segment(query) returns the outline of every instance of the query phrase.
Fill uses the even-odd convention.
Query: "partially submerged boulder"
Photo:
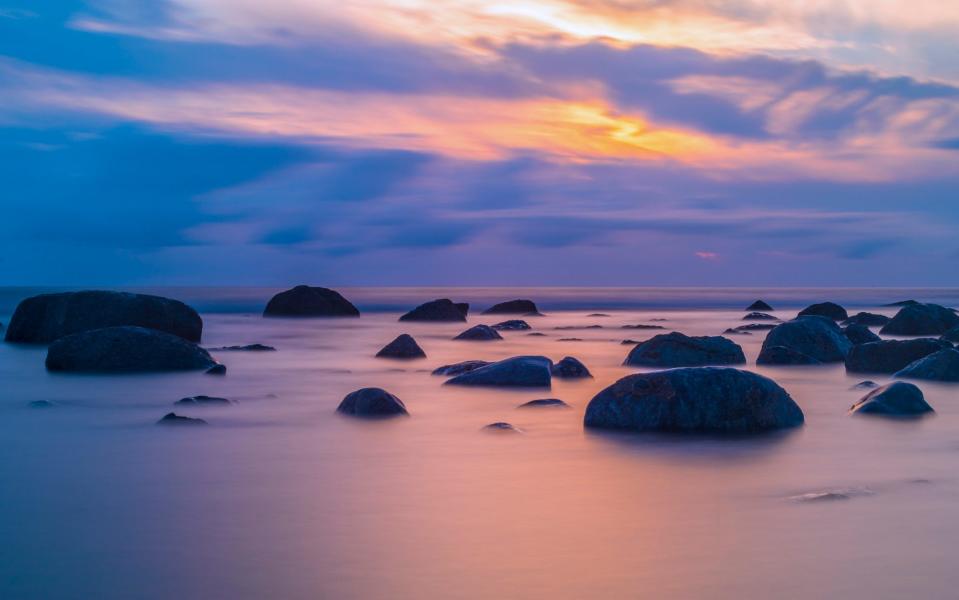
[[[780,320],[776,317],[762,312],[750,312],[742,318],[742,320],[763,321],[761,320],[770,321],[776,321]]]
[[[841,306],[832,302],[825,302],[811,305],[799,312],[798,316],[821,316],[836,321],[842,321],[848,318],[847,311]]]
[[[777,325],[773,323],[752,323],[743,325],[727,329],[724,333],[749,334],[758,331],[767,331],[775,328]]]
[[[754,302],[745,309],[747,311],[774,311],[773,307],[764,301],[762,300],[757,300]]]
[[[867,326],[859,324],[850,324],[842,330],[844,334],[854,345],[858,345],[878,341],[882,341],[880,337],[869,329]]]
[[[402,415],[408,415],[408,411],[402,401],[392,394],[380,388],[363,388],[349,394],[343,399],[338,407],[337,412],[351,416],[364,417],[388,417]]]
[[[207,351],[195,344],[175,335],[141,327],[122,326],[86,331],[59,338],[49,347],[46,359],[46,369],[53,371],[93,372],[110,373],[190,370],[208,369],[216,364]]]
[[[518,406],[517,408],[571,408],[568,404],[562,400],[554,398],[547,398],[545,399],[537,399],[529,401]]]
[[[235,351],[258,352],[266,352],[277,351],[274,347],[257,343],[254,344],[226,346],[222,347],[212,348],[208,349],[211,351]]]
[[[591,374],[585,365],[580,361],[573,357],[568,356],[553,365],[552,370],[552,376],[565,379],[588,378],[592,378]]]
[[[959,315],[950,309],[936,304],[917,304],[902,307],[897,313],[881,330],[882,334],[907,336],[920,335],[941,335],[953,328],[959,327]]]
[[[527,330],[531,329],[531,327],[525,320],[512,319],[514,320],[509,320],[498,323],[491,326],[494,329],[502,331]]]
[[[470,360],[439,367],[432,371],[432,375],[449,376],[455,376],[470,372],[487,365],[492,364],[488,361],[476,360]]]
[[[334,290],[322,287],[300,285],[274,295],[268,303],[262,315],[272,317],[360,317],[360,311],[349,301],[340,294]]]
[[[201,341],[203,321],[196,311],[180,301],[158,296],[112,291],[81,291],[38,295],[20,301],[11,319],[5,335],[6,342],[48,343],[70,334],[116,326],[137,326],[165,332],[193,342]]]
[[[526,299],[517,299],[496,304],[482,313],[485,314],[516,314],[531,315],[540,313],[537,307],[533,301]]]
[[[198,418],[194,418],[178,415],[174,412],[170,412],[156,422],[157,425],[168,426],[185,426],[208,425],[207,421]]]
[[[922,391],[915,385],[903,382],[895,382],[873,390],[850,408],[850,414],[870,414],[901,417],[916,416],[932,412],[932,407],[925,401]]]
[[[205,371],[205,374],[211,375],[215,375],[219,376],[226,375],[227,370],[225,364],[215,364]]]
[[[800,366],[817,365],[824,364],[819,360],[790,348],[782,346],[764,346],[757,358],[756,365],[763,365],[792,366]]]
[[[853,346],[846,358],[845,363],[847,372],[870,373],[894,373],[904,368],[915,361],[943,349],[947,344],[934,338],[920,338],[909,340],[884,340]]]
[[[493,433],[499,433],[514,434],[523,433],[522,430],[506,422],[494,422],[483,427],[483,431]]]
[[[887,316],[874,313],[864,312],[858,312],[841,323],[846,326],[854,324],[863,325],[868,327],[873,326],[882,326],[889,322],[891,318]]]
[[[551,384],[551,375],[552,361],[544,356],[518,356],[509,358],[483,366],[452,378],[445,383],[449,385],[480,386],[523,387],[549,388]]]
[[[226,398],[203,395],[183,398],[173,403],[176,405],[203,406],[221,406],[234,404],[232,403],[234,402]]]
[[[453,338],[455,340],[478,341],[488,341],[503,340],[502,336],[494,329],[488,325],[478,324],[462,332]]]
[[[769,332],[762,346],[763,350],[778,346],[787,348],[797,353],[805,355],[823,363],[838,362],[842,361],[853,345],[833,320],[818,316],[804,316],[778,325]]]
[[[648,432],[723,434],[748,434],[798,426],[804,422],[803,412],[784,389],[770,379],[750,372],[731,368],[700,367],[676,369],[626,376],[597,394],[588,405],[584,421],[586,427]]]
[[[690,337],[678,332],[673,332],[668,334],[660,334],[638,345],[631,350],[624,363],[629,366],[649,366],[670,368],[676,367],[743,364],[747,361],[741,347],[733,341],[721,336],[710,336]]]
[[[400,335],[380,350],[375,356],[378,358],[409,359],[426,358],[426,354],[411,335],[405,333]]]
[[[468,314],[468,304],[455,303],[448,299],[437,299],[420,305],[400,317],[399,321],[465,322]]]
[[[901,370],[895,373],[894,377],[928,380],[946,382],[959,382],[959,350],[949,348],[933,353],[910,364]]]

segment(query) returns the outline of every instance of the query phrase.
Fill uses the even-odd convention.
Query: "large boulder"
[[[959,315],[947,308],[936,304],[913,304],[901,308],[897,313],[881,330],[882,334],[907,336],[916,335],[940,335],[959,325]]]
[[[836,321],[842,321],[848,318],[847,311],[841,306],[832,302],[825,302],[811,305],[799,312],[798,316],[821,316]]]
[[[847,326],[843,330],[844,335],[855,345],[858,345],[878,341],[882,341],[880,337],[869,329],[867,326],[859,324],[852,324]]]
[[[915,385],[903,382],[896,382],[874,389],[849,409],[851,414],[871,414],[891,416],[915,416],[933,412],[932,407],[925,401],[922,391]]]
[[[850,372],[865,373],[895,373],[915,361],[945,348],[949,344],[933,338],[921,338],[910,340],[882,340],[854,346],[848,354],[845,360],[846,370]]]
[[[165,332],[193,342],[200,342],[203,323],[196,310],[179,301],[158,296],[112,291],[81,291],[38,295],[28,298],[19,303],[10,321],[5,336],[6,342],[47,343],[70,334],[116,326],[138,326]]]
[[[782,346],[764,346],[757,358],[756,365],[795,366],[820,365],[821,361],[790,348]]]
[[[343,399],[338,407],[337,412],[351,416],[364,417],[388,417],[409,414],[404,404],[399,398],[380,388],[363,388],[349,394]]]
[[[773,307],[764,301],[762,300],[757,300],[754,302],[745,309],[747,311],[774,311]]]
[[[453,338],[455,340],[478,341],[488,341],[503,340],[502,336],[493,328],[487,325],[480,324],[472,327],[462,332]]]
[[[349,301],[336,291],[328,288],[300,285],[274,295],[268,303],[263,312],[263,316],[284,317],[360,317],[360,311]]]
[[[867,326],[882,326],[889,322],[892,318],[880,314],[865,312],[860,312],[841,322],[845,326],[855,324]]]
[[[623,364],[630,366],[678,367],[743,364],[747,361],[741,347],[733,341],[721,336],[712,336],[690,337],[678,332],[674,332],[667,334],[660,334],[634,347]]]
[[[547,388],[551,387],[551,376],[552,360],[542,356],[518,356],[505,359],[470,371],[452,378],[445,383],[452,385],[477,386],[526,387]]]
[[[400,335],[374,355],[378,358],[407,359],[427,358],[425,353],[412,336],[404,333]]]
[[[457,363],[441,366],[432,371],[432,375],[444,376],[448,376],[452,377],[473,371],[479,368],[492,364],[488,361],[476,360],[468,360]]]
[[[584,422],[587,427],[627,430],[642,432],[747,434],[798,426],[804,422],[803,412],[786,391],[771,379],[749,372],[731,368],[699,367],[677,369],[626,376],[602,391],[591,400],[586,411]]]
[[[901,370],[895,373],[894,377],[949,382],[959,382],[959,350],[949,348],[933,353],[910,364]]]
[[[574,357],[567,356],[552,366],[552,376],[564,379],[591,378],[593,377],[585,365],[580,361]]]
[[[468,304],[459,303],[455,303],[448,299],[437,299],[420,305],[400,317],[399,321],[428,321],[451,322],[465,322],[468,312]]]
[[[496,304],[482,313],[485,314],[539,314],[537,306],[533,301],[526,299],[517,299]]]
[[[803,316],[781,324],[772,329],[765,338],[760,355],[769,348],[781,346],[812,358],[822,363],[839,362],[843,360],[853,345],[833,320],[818,316]]]
[[[156,330],[140,327],[124,326],[100,329],[78,333],[60,338],[52,343],[48,349],[45,366],[52,371],[95,372],[107,373],[169,371],[210,369],[216,363],[205,349],[178,336]]]

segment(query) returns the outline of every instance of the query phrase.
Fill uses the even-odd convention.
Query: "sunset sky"
[[[4,211],[0,226],[0,283],[43,284],[594,285],[956,285],[959,242],[959,3],[936,0],[518,0],[505,1],[451,0],[0,0],[0,170]]]

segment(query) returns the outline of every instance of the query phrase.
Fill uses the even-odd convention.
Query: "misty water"
[[[957,305],[957,290],[342,289],[364,312],[360,319],[262,319],[260,311],[275,289],[180,289],[149,290],[183,299],[202,311],[205,347],[258,343],[276,346],[277,352],[214,352],[228,367],[227,377],[187,374],[103,376],[46,373],[43,347],[0,344],[0,598],[820,598],[954,598],[959,579],[954,547],[959,535],[959,386],[919,383],[937,415],[912,422],[848,416],[847,409],[866,392],[849,388],[867,377],[846,374],[843,366],[759,368],[754,363],[765,332],[732,338],[743,346],[751,369],[777,380],[805,411],[806,426],[786,433],[741,439],[585,432],[582,414],[594,394],[636,368],[624,367],[625,338],[644,339],[658,332],[621,328],[642,323],[693,335],[718,334],[741,323],[744,307],[757,298],[766,299],[783,319],[811,301],[837,300],[850,309],[895,314],[882,304],[911,297]],[[594,380],[555,381],[550,391],[454,388],[429,372],[437,366],[468,359],[492,360],[520,354],[579,357],[593,373]],[[498,342],[452,341],[466,324],[396,322],[401,311],[438,296],[474,302],[468,325],[504,320],[478,312],[496,301],[530,296],[547,315],[525,318],[539,334],[508,330]],[[350,419],[333,412],[346,393],[368,386],[383,387],[403,399],[412,416],[379,422]],[[175,410],[210,421],[209,428],[163,428],[153,425],[179,398],[200,394],[231,398],[235,405]],[[374,359],[377,350],[404,331],[413,335],[429,356],[416,362]],[[8,289],[0,292],[0,318],[5,324],[19,299],[38,290]],[[523,401],[559,397],[572,408],[516,409]],[[483,425],[506,420],[524,431],[519,435],[484,433]],[[46,410],[27,406],[36,399],[56,403]]]

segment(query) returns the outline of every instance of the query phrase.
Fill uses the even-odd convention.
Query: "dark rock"
[[[205,374],[212,375],[225,375],[227,370],[225,365],[221,364],[216,364],[211,367],[205,371]]]
[[[605,313],[592,313],[587,315],[587,317],[610,317],[610,315]]]
[[[216,364],[207,351],[184,338],[156,330],[139,327],[123,326],[87,331],[66,336],[54,341],[49,348],[46,359],[46,368],[52,371],[108,372],[140,372],[208,369]]]
[[[203,395],[183,398],[173,404],[178,405],[207,406],[218,405],[229,405],[233,403],[231,400],[220,397],[214,397]]]
[[[518,299],[496,304],[490,308],[483,312],[483,314],[539,314],[537,306],[533,301],[525,299]]]
[[[480,324],[472,327],[462,332],[453,338],[455,340],[478,341],[488,341],[503,340],[502,336],[494,329],[487,325]]]
[[[29,402],[28,405],[31,408],[45,409],[46,408],[52,408],[56,406],[55,403],[48,400],[35,400]]]
[[[752,324],[741,325],[731,329],[738,332],[767,331],[775,328],[778,325],[771,323],[750,323]]]
[[[532,328],[526,321],[515,319],[505,321],[492,325],[492,328],[501,331],[505,330],[509,331],[514,330],[528,330]]]
[[[731,340],[720,336],[690,337],[678,332],[657,335],[633,348],[623,364],[631,366],[679,367],[742,364],[746,362],[741,347]]]
[[[563,342],[580,342],[584,340],[582,338],[572,337],[568,337],[566,338],[560,338],[556,341]]]
[[[748,331],[730,328],[728,328],[722,333],[728,335],[752,335],[752,333]]]
[[[454,306],[461,312],[464,317],[468,316],[470,306],[469,303],[462,302],[458,303],[454,303]]]
[[[570,408],[570,406],[562,400],[553,398],[546,399],[537,399],[529,401],[518,406],[518,408],[534,408],[545,407],[566,408]]]
[[[901,370],[895,373],[894,377],[950,382],[959,382],[959,350],[949,348],[933,353],[910,364]]]
[[[882,341],[880,337],[869,329],[867,326],[858,324],[852,324],[843,329],[844,334],[854,345],[858,345],[878,341]]]
[[[830,302],[824,302],[811,305],[801,311],[797,316],[821,316],[836,321],[842,321],[847,319],[848,315],[845,309],[840,305]]]
[[[648,330],[664,330],[665,327],[657,325],[639,324],[633,325],[624,325],[620,327],[623,329]]]
[[[195,342],[200,341],[202,332],[202,320],[196,311],[182,302],[157,296],[111,291],[81,291],[39,295],[28,298],[19,303],[7,329],[5,339],[9,342],[36,343],[48,343],[67,335],[103,328],[121,326],[137,326],[161,331]]]
[[[745,309],[747,311],[773,311],[774,309],[769,304],[762,300],[757,300],[754,302]]]
[[[871,391],[864,397],[850,408],[850,414],[872,414],[894,416],[914,416],[932,412],[932,408],[924,399],[922,391],[913,384],[901,382],[894,382]]]
[[[762,346],[763,350],[777,346],[781,346],[810,357],[824,363],[837,362],[844,360],[852,345],[833,320],[818,316],[804,316],[778,325],[769,332]]]
[[[529,336],[542,337],[546,337],[546,334],[539,332],[533,332],[526,334]]]
[[[587,378],[592,378],[592,375],[583,363],[574,357],[567,356],[560,361],[554,364],[551,371],[553,376],[564,379]]]
[[[897,313],[881,330],[882,334],[907,336],[916,335],[941,335],[953,328],[959,327],[959,315],[947,308],[936,304],[914,304],[902,308]]]
[[[642,343],[642,341],[630,339],[626,339],[621,341],[622,346],[623,345],[635,345],[641,343]]]
[[[941,339],[949,342],[955,344],[959,343],[959,327],[956,327],[949,330],[942,334]]]
[[[757,320],[776,321],[780,320],[776,317],[765,313],[759,312],[751,312],[743,317],[742,320]]]
[[[284,317],[360,317],[360,311],[350,302],[336,291],[326,288],[301,285],[277,294],[271,298],[263,312],[263,316]]]
[[[455,376],[470,372],[482,367],[492,364],[488,361],[476,360],[470,360],[439,367],[432,372],[433,375],[451,376]]]
[[[753,373],[731,368],[700,367],[675,369],[627,376],[597,394],[588,404],[584,422],[587,427],[618,429],[645,432],[745,434],[798,426],[804,422],[803,412],[784,389],[770,379]]]
[[[256,343],[257,344],[228,346],[208,349],[211,351],[245,351],[258,352],[277,351],[274,347]]]
[[[464,310],[462,305],[454,303],[448,299],[439,299],[422,304],[398,318],[401,321],[430,321],[453,322],[465,322],[468,310]]]
[[[912,299],[908,299],[910,300],[905,300],[886,304],[882,306],[893,307],[902,307],[916,305],[921,304],[917,301]]]
[[[192,418],[178,415],[172,412],[170,412],[160,419],[156,424],[166,426],[184,426],[209,425],[205,420],[197,418]]]
[[[782,346],[764,346],[757,358],[756,365],[779,365],[783,366],[818,365],[823,364],[821,361],[790,348]]]
[[[553,328],[556,330],[584,330],[597,329],[601,329],[604,327],[601,325],[596,324],[592,325],[581,326],[577,325],[565,326],[559,326]]]
[[[895,373],[917,360],[941,350],[945,347],[943,342],[933,338],[920,338],[911,340],[884,340],[854,346],[849,353],[845,360],[847,372],[874,373]]]
[[[363,388],[347,395],[337,408],[337,412],[353,416],[366,417],[387,417],[401,415],[408,415],[407,409],[400,399],[384,390],[379,388]]]
[[[506,422],[494,422],[483,427],[483,430],[494,433],[522,433],[522,430]]]
[[[854,324],[868,326],[882,326],[889,322],[892,318],[883,315],[865,312],[860,312],[842,322],[842,324],[846,326]]]
[[[865,380],[854,385],[849,389],[853,390],[868,389],[873,389],[880,386],[876,382],[869,380]]]
[[[525,387],[536,387],[549,388],[551,384],[551,376],[552,360],[542,356],[518,356],[492,363],[454,377],[445,383],[451,385],[480,386]]]
[[[404,333],[400,335],[380,350],[375,356],[379,358],[408,359],[427,358],[425,353],[412,336]]]

